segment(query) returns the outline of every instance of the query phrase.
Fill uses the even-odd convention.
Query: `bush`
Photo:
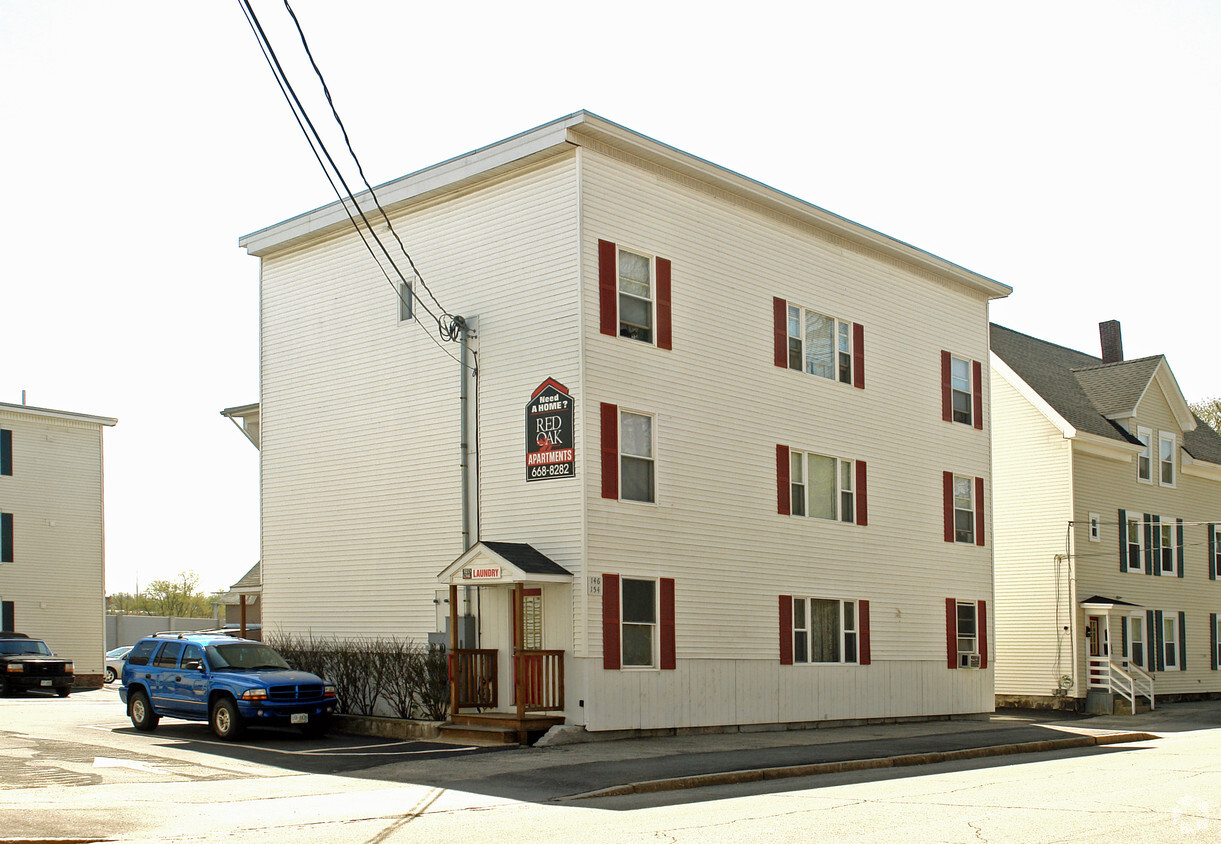
[[[319,675],[335,686],[339,712],[358,715],[374,715],[380,702],[397,717],[406,719],[422,717],[428,720],[443,720],[449,709],[448,667],[444,647],[418,645],[408,640],[389,638],[359,639],[315,638],[275,632],[267,637],[267,643],[278,651],[292,667]]]

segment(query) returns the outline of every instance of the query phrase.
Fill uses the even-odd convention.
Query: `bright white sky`
[[[615,4],[443,3],[295,0],[295,9],[372,183],[380,183],[583,108],[1013,286],[1012,298],[994,304],[993,321],[1042,338],[1097,354],[1099,320],[1121,319],[1127,357],[1165,353],[1189,401],[1221,393],[1215,354],[1221,201],[1221,5],[1212,0],[1141,2],[756,2],[745,5],[627,1]],[[107,590],[118,592],[193,569],[207,590],[228,588],[259,558],[257,452],[218,410],[258,400],[258,262],[237,247],[237,237],[334,200],[264,61],[237,3],[0,1],[0,400],[34,405],[119,418],[105,434]],[[318,125],[329,122],[280,0],[254,0],[257,11]],[[459,298],[456,282],[432,275],[420,267],[442,300]]]

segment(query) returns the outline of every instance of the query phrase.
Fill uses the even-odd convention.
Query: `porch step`
[[[528,742],[536,739],[553,726],[565,723],[564,716],[528,715],[519,720],[516,713],[502,712],[487,712],[483,713],[460,713],[452,717],[450,722],[440,727],[442,740],[476,744],[498,745],[519,743],[519,733],[524,729]]]

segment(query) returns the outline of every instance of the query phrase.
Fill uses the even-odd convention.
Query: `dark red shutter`
[[[620,618],[620,605],[619,576],[615,574],[603,574],[602,597],[602,628],[604,669],[621,669]]]
[[[861,324],[853,323],[853,387],[863,390],[865,385],[864,376],[864,345],[863,328]]]
[[[617,300],[617,250],[615,244],[604,240],[598,240],[600,329],[601,334],[614,336],[618,335]]]
[[[982,370],[982,364],[978,361],[973,361],[973,424],[976,429],[982,430],[983,426]]]
[[[956,600],[948,597],[945,602],[946,606],[947,668],[957,669],[958,665],[957,642],[957,621]]]
[[[777,445],[776,450],[777,492],[777,499],[778,513],[782,515],[791,515],[790,464],[789,446]]]
[[[983,546],[985,543],[984,526],[985,528],[984,509],[984,482],[982,478],[976,476],[974,485],[975,491],[975,499],[974,503],[975,513],[975,526],[976,542],[977,546]]]
[[[856,490],[855,494],[856,514],[856,524],[863,526],[868,525],[867,480],[867,466],[866,461],[858,460],[855,462],[855,478]]]
[[[602,463],[602,497],[617,500],[619,496],[618,463],[618,410],[616,404],[601,403],[601,441]]]
[[[660,669],[665,670],[672,670],[676,668],[675,611],[675,582],[673,578],[660,578]]]
[[[951,356],[949,352],[942,350],[941,355],[941,370],[942,410],[943,420],[949,422],[953,421],[952,412],[952,391],[951,368]]]
[[[978,647],[981,660],[980,665],[980,669],[986,669],[988,665],[987,611],[986,610],[986,601],[979,601],[977,604],[977,613]]]
[[[778,298],[773,298],[774,362],[776,367],[788,368],[787,331],[787,304],[785,300]]]
[[[660,349],[672,349],[671,289],[671,273],[672,265],[670,260],[658,257],[656,261],[657,289],[657,344]]]
[[[869,600],[860,600],[858,604],[858,657],[860,665],[871,665]]]
[[[793,665],[793,597],[782,594],[779,598],[779,632],[780,640],[779,644],[780,660],[781,665]]]
[[[943,500],[944,522],[944,538],[946,542],[955,542],[954,506],[954,477],[952,472],[945,471],[943,475]]]

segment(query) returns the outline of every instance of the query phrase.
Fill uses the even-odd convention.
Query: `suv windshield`
[[[0,640],[0,654],[9,655],[25,655],[52,656],[50,649],[41,640],[20,639],[22,640]]]
[[[236,643],[213,645],[206,647],[209,664],[215,669],[231,668],[241,670],[274,669],[289,669],[290,667],[276,651],[266,645],[249,643]]]

